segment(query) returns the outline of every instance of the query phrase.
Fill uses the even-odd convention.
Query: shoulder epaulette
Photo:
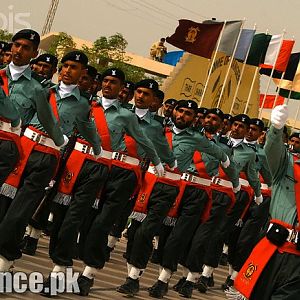
[[[230,148],[232,148],[233,145],[229,138],[226,136],[220,136],[219,138],[219,142],[226,145]]]
[[[164,127],[165,123],[165,118],[156,114],[154,116],[153,114],[153,119],[157,121]]]
[[[122,102],[121,107],[128,109],[128,110],[132,110],[133,106],[132,104],[128,103],[123,103]]]
[[[31,77],[35,79],[38,82],[45,88],[48,86],[48,80],[42,76],[38,75],[36,72],[32,71],[31,72]]]
[[[246,143],[245,144],[256,152],[257,152],[256,146],[254,144]]]

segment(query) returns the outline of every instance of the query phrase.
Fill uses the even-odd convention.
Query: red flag
[[[197,23],[189,20],[181,19],[183,20],[179,20],[179,25],[176,29],[175,33],[171,37],[167,37],[166,41],[171,44],[183,50],[196,55],[208,58],[211,58],[214,49],[221,31],[224,23],[210,24]]]
[[[274,106],[274,102],[275,102],[276,95],[267,95],[265,100],[263,108],[272,109],[273,107],[284,104],[284,97],[280,96],[277,97],[275,106]],[[260,94],[260,109],[262,106],[263,101],[264,97],[264,94]]]
[[[275,70],[282,72],[284,72],[286,69],[289,62],[289,57],[290,59],[291,54],[295,41],[293,40],[283,40],[282,43],[275,65]],[[265,68],[271,69],[274,67],[271,65],[261,64],[260,67]]]

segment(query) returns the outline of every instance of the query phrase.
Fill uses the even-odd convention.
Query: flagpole
[[[300,104],[299,102],[296,114],[294,121],[294,122],[293,128],[295,129],[297,121],[297,118],[299,114],[300,108]]]
[[[229,64],[227,69],[226,73],[222,87],[219,97],[217,105],[217,108],[219,108],[221,100],[222,97],[225,89],[225,84],[226,86],[227,81],[231,68],[234,58],[234,56],[236,52],[238,44],[241,34],[244,24],[246,19],[244,18],[240,27],[239,33],[236,41],[235,44],[233,52],[230,58]]]
[[[242,113],[246,114],[247,112],[247,111],[250,101],[253,89],[257,75],[258,75],[259,67],[256,67],[253,78],[252,79],[252,80],[248,96],[244,110],[244,112]]]
[[[278,48],[276,55],[276,57],[272,69],[268,82],[267,86],[262,103],[262,105],[259,114],[259,118],[261,118],[262,112],[265,102],[268,91],[270,86],[271,80],[273,76],[274,70],[275,72],[276,62],[278,58],[283,41],[286,31],[284,28],[282,35],[280,45]]]
[[[235,92],[232,103],[231,108],[229,114],[232,114],[233,109],[236,97],[237,97],[238,91],[241,83],[242,77],[243,76],[246,65],[246,62],[248,58],[250,51],[251,45],[250,45],[247,51],[245,59],[243,63],[242,69],[240,75]],[[256,24],[254,24],[253,30],[256,30]]]
[[[201,99],[199,105],[200,108],[203,102],[204,98],[208,85],[209,80],[211,75],[214,63],[216,59],[217,53],[217,51],[219,47],[220,43],[225,27],[227,21],[225,20],[220,34],[218,40],[216,48],[214,52],[213,59],[212,59],[208,74],[206,80],[204,88]]]

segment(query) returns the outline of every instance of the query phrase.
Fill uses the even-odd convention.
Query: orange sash
[[[250,206],[254,196],[254,192],[251,186],[250,185],[247,187],[242,185],[241,190],[247,192],[248,196],[248,202],[245,208],[240,217],[241,221],[243,219],[247,212]],[[241,178],[247,180],[248,180],[246,174],[243,172],[241,172],[240,175]]]
[[[253,289],[262,272],[270,259],[276,251],[276,250],[281,253],[289,253],[300,256],[300,251],[296,249],[296,244],[289,242],[285,242],[281,247],[277,246],[269,241],[265,236],[255,247],[241,269],[238,274],[234,282],[234,285],[237,290],[243,294],[246,298],[250,298]],[[278,220],[271,220],[271,223],[276,223],[282,225],[287,228],[292,229],[292,226]]]
[[[2,69],[4,70],[0,70],[0,77],[2,77],[3,84],[2,88],[4,92],[6,95],[7,97],[9,94],[8,79],[6,72],[6,69]]]

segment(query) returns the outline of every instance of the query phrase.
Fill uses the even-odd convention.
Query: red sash
[[[279,247],[270,242],[265,236],[255,247],[241,269],[238,274],[234,282],[234,285],[237,290],[243,294],[246,298],[250,298],[253,289],[262,272],[270,259],[276,251],[276,250],[281,253],[289,253],[300,256],[300,251],[296,249],[296,244],[290,242],[286,242],[281,246]],[[287,228],[292,229],[292,226],[278,220],[271,220],[271,223],[276,223],[282,225]]]
[[[76,150],[73,150],[68,160],[64,171],[58,187],[58,193],[64,194],[59,197],[67,197],[72,194],[74,186],[85,160],[92,160],[99,163],[104,164],[111,167],[111,160],[100,158],[97,161],[91,154],[86,154]],[[105,116],[103,108],[95,103],[92,103],[92,113],[94,117],[97,130],[101,138],[101,144],[104,150],[111,151],[111,142],[108,125]],[[81,143],[86,145],[91,146],[87,141],[80,139],[76,140]]]
[[[22,149],[20,141],[20,136],[16,134],[8,132],[2,131],[0,129],[0,139],[5,140],[13,141],[16,145],[21,158],[22,155]],[[6,95],[7,97],[9,94],[8,79],[5,68],[4,70],[0,70],[0,77],[2,78],[3,84],[2,88],[4,92]],[[10,122],[10,120],[5,120],[3,121]]]
[[[251,186],[243,186],[242,184],[241,190],[247,192],[248,196],[249,199],[247,204],[245,208],[240,217],[240,219],[243,219],[247,212],[250,206],[254,196],[254,192]],[[246,174],[243,172],[241,172],[240,175],[241,178],[247,180],[248,180]]]

